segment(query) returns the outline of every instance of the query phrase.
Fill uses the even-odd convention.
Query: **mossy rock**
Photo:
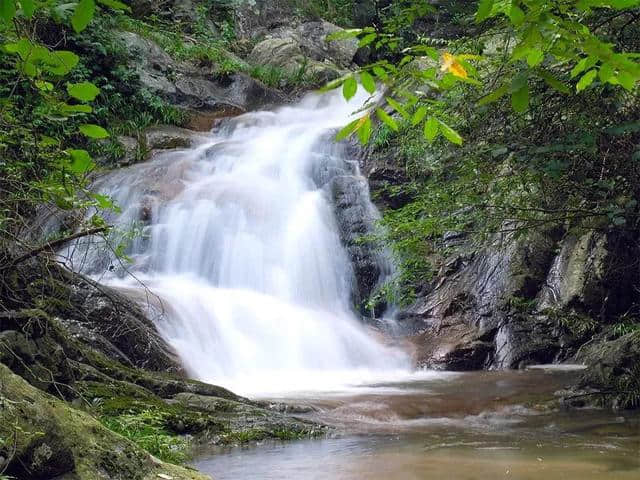
[[[131,442],[105,428],[94,418],[35,388],[0,363],[0,438],[4,439],[0,446],[0,455],[10,460],[6,473],[20,479],[36,480],[57,477],[65,479],[92,480],[106,479],[115,480],[148,480],[160,478],[157,474],[164,474],[176,480],[203,480],[207,477],[190,470],[161,462]]]

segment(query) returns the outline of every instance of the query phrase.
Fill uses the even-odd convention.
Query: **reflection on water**
[[[340,393],[299,395],[295,398],[277,399],[315,407],[315,412],[306,416],[334,425],[339,433],[335,438],[286,443],[264,443],[254,447],[228,449],[202,457],[194,466],[218,479],[307,479],[320,480],[445,479],[460,480],[483,479],[562,480],[640,479],[640,416],[590,410],[576,411],[549,410],[543,404],[576,373],[547,371],[482,372],[437,376],[427,380],[373,386]]]

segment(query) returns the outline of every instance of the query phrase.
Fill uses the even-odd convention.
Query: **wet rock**
[[[242,403],[224,399],[188,393],[180,393],[174,397],[173,401],[183,406],[200,410],[214,414],[218,420],[228,424],[234,432],[251,432],[259,438],[282,438],[283,431],[293,438],[314,435],[324,430],[314,423],[295,418],[279,412],[263,408],[255,404]]]
[[[580,235],[568,235],[562,242],[561,248],[553,262],[542,290],[538,297],[539,309],[574,309],[603,320],[628,310],[634,301],[633,285],[638,282],[638,271],[633,268],[635,243],[624,237],[617,237],[594,231],[588,231]]]
[[[77,340],[102,351],[107,355],[113,356],[124,363],[153,370],[180,372],[182,368],[170,348],[159,335],[152,321],[148,319],[139,306],[114,289],[103,286],[81,275],[73,273],[46,257],[36,257],[15,266],[0,288],[0,303],[5,310],[14,312],[14,323],[18,321],[31,325],[51,325],[55,317],[62,326],[67,326]],[[38,341],[39,335],[29,334],[28,342]],[[64,338],[60,331],[54,339],[59,345]],[[36,312],[37,316],[30,318],[31,312]],[[13,330],[8,325],[3,330]]]
[[[143,132],[142,137],[143,144],[145,151],[161,149],[168,149],[189,148],[197,145],[197,144],[206,142],[209,137],[201,133],[186,129],[173,126],[155,126],[147,129]]]
[[[248,60],[255,65],[266,66],[276,68],[281,70],[290,77],[311,78],[315,80],[318,84],[332,80],[339,77],[342,73],[336,65],[310,59],[303,54],[298,42],[291,38],[270,38],[257,44],[249,55]]]
[[[122,158],[118,160],[118,166],[127,166],[136,163],[141,157],[141,149],[138,141],[136,138],[127,136],[118,136],[116,139],[117,142],[123,150],[123,154]]]
[[[640,408],[640,331],[630,332],[621,336],[616,336],[610,331],[605,331],[581,348],[575,357],[576,361],[586,364],[588,368],[584,372],[577,387],[579,389],[588,389],[599,393],[592,395],[591,402],[599,400],[616,408]]]
[[[203,480],[207,478],[197,472],[161,462],[123,437],[108,430],[88,414],[78,410],[28,384],[25,380],[14,374],[5,366],[0,363],[0,438],[12,439],[11,451],[4,451],[4,447],[0,445],[0,452],[3,456],[10,455],[8,467],[4,473],[15,477],[19,480],[43,480],[53,478],[65,478],[81,480],[92,480],[106,478],[117,480],[149,480],[159,478],[160,473],[176,480]]]
[[[290,27],[299,24],[302,20],[291,6],[290,0],[238,0],[237,6],[234,10],[234,16],[236,33],[240,39],[246,39],[254,41],[263,36],[272,29],[284,26]]]
[[[311,59],[319,61],[330,61],[339,67],[344,68],[348,68],[353,64],[354,58],[358,50],[358,40],[354,38],[335,40],[327,40],[327,37],[338,32],[345,30],[324,20],[319,22],[310,22],[304,23],[297,28],[291,35],[298,40],[304,54]]]
[[[242,112],[280,103],[284,100],[281,94],[246,75],[238,73],[224,76],[215,75],[214,70],[195,66],[174,60],[155,43],[132,32],[122,32],[119,37],[131,54],[131,66],[136,69],[142,85],[174,105],[192,113],[194,111],[203,112],[209,115],[223,115],[227,112]],[[238,64],[242,64],[243,60],[235,59]]]
[[[445,261],[431,291],[400,315],[399,320],[409,334],[413,328],[413,341],[416,346],[416,361],[421,365],[450,369],[512,368],[521,367],[558,352],[557,337],[552,328],[543,328],[544,321],[537,327],[535,322],[521,322],[522,307],[533,306],[536,294],[540,289],[552,260],[554,243],[548,236],[533,234],[527,237],[516,238],[512,235],[496,237],[491,246],[469,254],[461,250]],[[512,307],[513,298],[518,299],[518,308]]]
[[[391,267],[388,260],[376,245],[365,237],[375,234],[375,223],[378,219],[379,215],[369,201],[369,193],[367,183],[363,177],[351,175],[341,175],[333,178],[330,184],[330,189],[342,242],[345,246],[353,267],[356,280],[356,286],[354,294],[354,301],[356,305],[360,305],[369,298],[381,280],[391,273]]]
[[[344,73],[344,69],[349,68],[352,64],[358,48],[358,43],[356,39],[336,40],[326,40],[329,35],[343,29],[327,22],[306,22],[296,28],[284,27],[269,32],[268,36],[254,47],[248,58],[249,62],[255,65],[269,66],[281,69],[289,75],[302,75],[313,78],[320,83],[336,78]]]

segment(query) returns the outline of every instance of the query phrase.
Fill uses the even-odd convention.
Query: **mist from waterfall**
[[[332,175],[346,168],[358,169],[344,160],[342,149],[333,142],[331,131],[346,124],[367,97],[362,91],[349,103],[338,93],[306,96],[300,103],[270,112],[249,113],[225,122],[195,148],[156,154],[151,161],[108,173],[96,182],[95,189],[112,197],[123,211],[108,220],[124,231],[136,227],[141,231],[126,251],[134,263],[127,268],[133,275],[123,273],[112,256],[86,249],[78,244],[66,249],[75,267],[146,302],[156,317],[159,331],[178,354],[189,372],[198,379],[228,387],[244,394],[299,390],[323,390],[373,381],[410,369],[407,354],[384,344],[357,319],[350,302],[355,275],[340,237],[327,185]],[[153,294],[146,295],[141,283]]]

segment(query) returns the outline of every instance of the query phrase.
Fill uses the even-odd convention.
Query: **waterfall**
[[[324,389],[375,380],[410,367],[405,353],[385,345],[359,322],[350,303],[355,274],[339,235],[329,184],[331,172],[352,168],[331,139],[330,132],[346,124],[367,98],[363,91],[348,103],[337,92],[307,96],[296,105],[283,107],[273,112],[250,113],[231,119],[195,148],[156,154],[151,161],[108,173],[95,182],[94,189],[111,196],[122,209],[107,220],[118,227],[113,244],[128,237],[127,231],[138,231],[126,251],[132,262],[126,275],[113,256],[79,243],[68,247],[64,253],[75,268],[141,298],[145,291],[148,309],[156,315],[158,329],[180,357],[188,371],[198,379],[227,386],[243,394],[289,390]]]

